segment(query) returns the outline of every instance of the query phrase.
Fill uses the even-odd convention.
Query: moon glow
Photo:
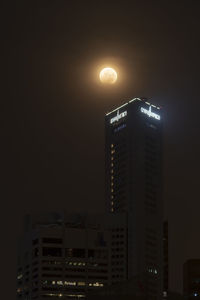
[[[102,69],[99,75],[100,80],[102,83],[109,84],[114,84],[116,82],[117,78],[117,73],[113,68],[107,67],[103,69]]]

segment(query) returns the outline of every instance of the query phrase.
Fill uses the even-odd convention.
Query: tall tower
[[[162,116],[161,109],[140,98],[136,98],[106,114],[105,120],[106,138],[105,142],[106,180],[106,210],[113,213],[118,212],[124,212],[127,214],[128,230],[127,235],[128,239],[127,256],[128,258],[127,263],[128,267],[127,276],[128,279],[135,278],[138,285],[144,292],[148,300],[151,299],[161,299],[162,289],[162,240],[163,218],[162,189]]]

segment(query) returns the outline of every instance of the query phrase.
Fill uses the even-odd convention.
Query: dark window
[[[62,277],[62,275],[60,274],[48,274],[44,273],[43,272],[42,277],[52,277],[53,278]]]
[[[44,238],[42,239],[43,243],[48,243],[61,244],[62,243],[62,239],[60,238],[52,238],[48,237],[50,238]]]
[[[65,270],[69,272],[85,272],[85,269],[75,268],[66,268]]]
[[[94,275],[93,277],[92,275],[87,277],[90,279],[96,279],[96,280],[100,279],[104,279],[105,280],[109,278],[106,276]]]
[[[86,257],[85,256],[85,249],[75,248],[76,249],[68,248],[67,248],[65,252],[66,257],[82,258]]]
[[[93,273],[106,273],[109,271],[102,269],[88,269],[88,272]]]
[[[33,258],[38,257],[39,253],[39,249],[38,248],[34,248],[36,249],[33,249]]]
[[[51,268],[47,267],[43,267],[42,270],[51,270]]]
[[[109,253],[105,250],[100,250],[88,249],[88,257],[91,258],[100,258],[104,259],[107,258],[108,254]]]
[[[62,256],[62,250],[61,248],[57,248],[43,247],[43,256],[47,256],[60,257]]]
[[[65,278],[71,278],[69,279],[74,278],[79,278],[77,279],[81,278],[85,278],[85,275],[78,274],[76,275],[69,274],[65,274]]]
[[[39,238],[35,239],[32,241],[32,245],[34,245],[38,244],[38,239]]]

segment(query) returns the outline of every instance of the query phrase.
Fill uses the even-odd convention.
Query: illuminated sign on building
[[[149,110],[145,109],[146,108],[141,107],[141,109],[140,109],[142,113],[149,115],[148,116],[156,119],[159,120],[161,119],[160,115],[157,114],[151,111],[151,106],[149,106]]]
[[[117,113],[118,114],[114,117],[110,119],[110,124],[113,124],[114,122],[118,122],[120,119],[125,117],[126,115],[127,117],[127,111],[125,111],[121,113],[120,114],[118,109]]]

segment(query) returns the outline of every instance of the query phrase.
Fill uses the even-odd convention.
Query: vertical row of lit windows
[[[114,196],[113,197],[114,190],[114,181],[113,183],[114,178],[113,174],[114,172],[113,168],[114,166],[113,159],[114,161],[114,156],[113,156],[115,152],[115,149],[113,144],[112,143],[110,147],[111,147],[110,153],[111,155],[111,175],[110,179],[111,187],[111,212],[115,211],[114,210],[114,200],[113,202]]]
[[[117,143],[113,144],[110,144],[109,154],[110,156],[110,172],[109,176],[110,186],[110,210],[111,212],[123,210],[125,203],[125,197],[127,178],[127,143],[125,139],[120,139]]]

